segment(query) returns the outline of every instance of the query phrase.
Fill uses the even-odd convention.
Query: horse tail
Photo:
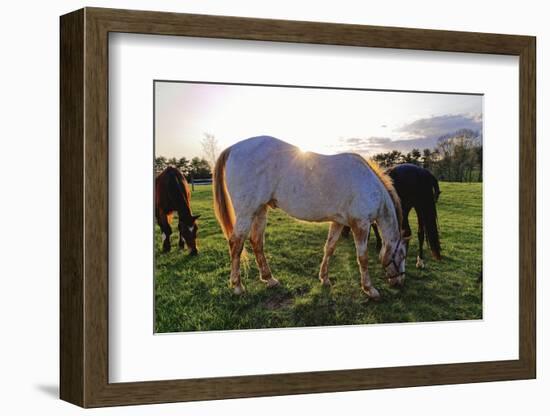
[[[422,190],[417,207],[417,212],[423,225],[429,247],[434,257],[439,260],[441,259],[441,248],[439,236],[437,214],[436,207],[436,203],[439,192],[439,187],[436,179],[432,178],[435,180],[430,183],[427,183],[422,186]]]
[[[231,150],[230,146],[222,152],[218,158],[215,165],[213,177],[214,186],[213,187],[214,211],[225,237],[229,240],[232,234],[235,222],[235,214],[229,193],[228,192],[225,180],[225,166]]]

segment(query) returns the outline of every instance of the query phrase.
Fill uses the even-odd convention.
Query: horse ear
[[[193,220],[194,221],[195,221],[199,218],[200,218],[201,215],[200,214],[198,215],[194,215],[192,216]]]

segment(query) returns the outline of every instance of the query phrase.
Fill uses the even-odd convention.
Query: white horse
[[[237,295],[245,292],[240,277],[240,260],[245,240],[249,236],[260,272],[260,278],[269,288],[280,284],[272,275],[263,251],[264,237],[268,207],[279,208],[293,217],[310,222],[331,222],[319,275],[322,285],[330,285],[328,274],[328,263],[344,226],[349,226],[353,232],[360,271],[362,288],[369,298],[378,299],[380,295],[370,280],[368,269],[367,244],[371,224],[376,223],[381,234],[383,243],[379,258],[385,270],[386,277],[391,285],[402,285],[404,281],[406,249],[405,239],[401,234],[401,206],[391,181],[374,163],[368,162],[359,155],[350,153],[327,156],[301,150],[297,147],[270,136],[260,136],[241,141],[224,150],[217,160],[214,173],[214,206],[217,218],[229,243],[231,262],[230,283]]]

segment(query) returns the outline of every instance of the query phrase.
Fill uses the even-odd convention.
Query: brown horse
[[[180,248],[184,248],[186,242],[189,247],[190,254],[194,255],[198,254],[196,242],[198,227],[196,221],[201,215],[192,215],[190,204],[190,192],[188,184],[179,169],[169,166],[160,174],[156,177],[155,184],[155,213],[157,222],[161,229],[163,242],[163,252],[169,252],[171,248],[170,240],[170,236],[172,232],[171,225],[172,215],[174,211],[178,213],[179,243]]]

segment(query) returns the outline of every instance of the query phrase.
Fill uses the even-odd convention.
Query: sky
[[[260,135],[270,135],[298,146],[303,150],[326,154],[332,154],[351,151],[367,156],[390,150],[409,151],[414,148],[434,148],[440,136],[464,128],[481,131],[483,96],[479,95],[311,88],[192,83],[157,81],[155,85],[155,156],[192,158],[203,156],[201,141],[205,133],[215,135],[221,150],[241,140]]]

